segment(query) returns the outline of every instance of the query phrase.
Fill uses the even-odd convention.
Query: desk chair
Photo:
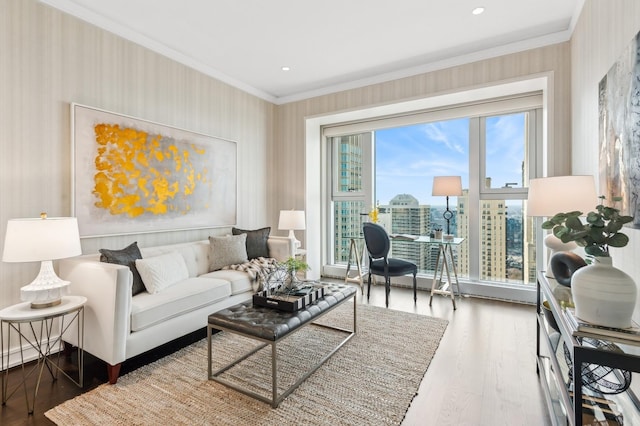
[[[379,225],[367,222],[363,224],[363,232],[369,259],[368,288],[367,298],[369,299],[371,283],[371,275],[383,276],[385,280],[386,305],[388,308],[389,295],[391,283],[391,277],[413,274],[413,279],[414,301],[417,301],[416,286],[417,265],[404,260],[387,257],[390,250],[390,239],[385,229]]]

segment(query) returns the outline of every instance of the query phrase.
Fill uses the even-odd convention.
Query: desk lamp
[[[453,216],[453,212],[450,211],[449,206],[449,196],[459,196],[463,195],[462,193],[461,176],[435,176],[433,180],[432,196],[446,196],[446,209],[442,216],[446,220],[447,226],[447,237],[451,239],[450,226],[450,221]]]

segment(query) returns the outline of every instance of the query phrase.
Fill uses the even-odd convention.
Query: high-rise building
[[[485,280],[503,281],[508,279],[506,263],[507,255],[507,223],[506,218],[507,208],[504,200],[480,200],[480,232],[481,244],[480,279]],[[468,238],[470,225],[467,211],[468,197],[468,190],[464,190],[462,196],[458,198],[458,236]],[[463,244],[460,249],[459,264],[459,270],[461,274],[469,274],[469,252],[467,244]]]
[[[367,211],[363,201],[355,200],[344,200],[334,202],[334,254],[336,263],[346,263],[348,259],[351,237],[361,236],[361,224],[363,220],[363,216]],[[363,134],[340,137],[340,142],[335,144],[338,148],[339,161],[338,165],[339,169],[338,191],[345,193],[362,190],[362,176]]]
[[[380,210],[381,224],[386,228],[389,233],[396,234],[429,235],[431,228],[430,205],[420,205],[417,199],[413,196],[409,194],[398,194],[390,201],[389,205],[380,206]],[[431,250],[429,245],[410,242],[393,241],[392,246],[392,253],[393,257],[401,258],[416,263],[420,271],[433,270],[433,265],[436,259],[432,255]]]

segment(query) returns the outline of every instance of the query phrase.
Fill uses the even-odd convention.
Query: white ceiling
[[[271,0],[40,0],[45,3],[262,98],[279,104],[346,89],[389,80],[455,65],[569,40],[584,0],[538,0],[532,1],[498,0]],[[471,14],[472,8],[484,6],[486,12],[477,16]],[[282,66],[290,66],[290,71],[281,71]]]

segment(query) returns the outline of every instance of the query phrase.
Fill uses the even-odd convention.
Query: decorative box
[[[291,290],[280,290],[273,291],[269,294],[264,290],[253,295],[253,302],[254,306],[262,306],[284,311],[293,312],[304,309],[308,306],[324,296],[324,286],[314,283],[303,285]]]

